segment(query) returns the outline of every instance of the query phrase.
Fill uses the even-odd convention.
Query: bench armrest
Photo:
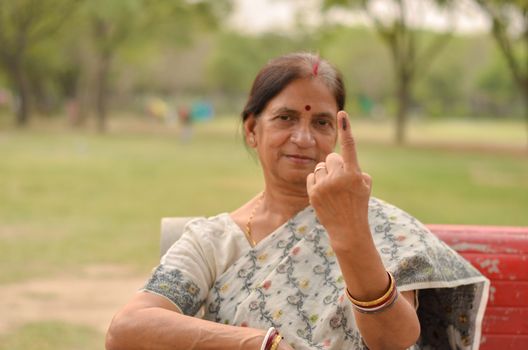
[[[196,217],[165,217],[167,218],[162,218],[161,225],[160,251],[160,257],[163,256],[172,245],[175,242],[180,238],[183,232],[183,229],[186,223]]]

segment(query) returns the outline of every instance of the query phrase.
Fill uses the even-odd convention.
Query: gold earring
[[[248,141],[251,146],[254,146],[255,144],[255,138],[253,133],[252,132],[249,136],[249,140]]]

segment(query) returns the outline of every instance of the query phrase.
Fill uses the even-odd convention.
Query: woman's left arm
[[[405,349],[416,343],[420,333],[420,324],[415,310],[414,291],[400,292],[396,290],[397,295],[393,304],[377,313],[363,313],[353,306],[355,319],[362,336],[369,349]],[[364,301],[376,300],[385,294],[389,288],[389,277],[382,263],[378,253],[373,243],[369,244],[366,238],[364,243],[351,250],[333,245],[337,257],[349,292],[354,299]],[[370,230],[365,234],[361,234],[356,230],[348,234],[370,236]],[[328,235],[336,235],[337,231],[333,230]]]
[[[371,177],[361,172],[357,159],[355,144],[345,111],[340,111],[337,116],[338,120],[338,131],[342,155],[332,153],[328,155],[325,162],[317,165],[315,171],[307,177],[307,188],[310,201],[316,212],[319,220],[328,232],[332,247],[336,254],[350,296],[359,301],[376,301],[389,290],[390,280],[373,240],[368,221],[368,206],[371,190]],[[360,312],[354,307],[355,319],[364,341],[370,349],[405,349],[416,343],[420,333],[420,327],[414,304],[414,292],[407,292],[393,295],[387,301],[395,301],[388,307],[383,307],[377,312]]]

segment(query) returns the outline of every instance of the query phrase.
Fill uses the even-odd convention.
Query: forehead
[[[315,78],[307,78],[303,79],[297,79],[288,84],[279,94],[269,101],[266,110],[271,110],[284,107],[286,106],[301,111],[307,110],[306,106],[310,106],[309,110],[318,111],[325,111],[333,113],[337,113],[337,103],[332,92],[320,79]]]

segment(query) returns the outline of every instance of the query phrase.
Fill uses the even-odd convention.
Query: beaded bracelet
[[[280,342],[283,338],[280,334],[277,333],[277,334],[273,340],[271,345],[270,350],[275,350],[277,349]]]
[[[374,300],[368,301],[360,301],[352,297],[350,290],[346,289],[347,296],[357,310],[363,313],[377,313],[382,311],[389,307],[394,303],[398,296],[398,292],[396,286],[395,280],[392,274],[387,271],[389,278],[389,285],[387,291],[379,298]]]

